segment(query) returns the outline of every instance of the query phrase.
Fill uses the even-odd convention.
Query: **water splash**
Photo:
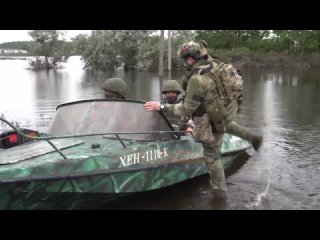
[[[256,208],[262,205],[262,203],[263,199],[267,198],[269,195],[268,193],[271,181],[271,177],[270,179],[269,177],[268,182],[266,189],[262,192],[257,194],[257,196],[256,196],[254,201],[248,204],[246,204],[246,207],[249,208]]]

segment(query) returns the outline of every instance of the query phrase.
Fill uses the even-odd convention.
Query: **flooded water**
[[[288,69],[284,70],[256,69],[243,69],[242,73],[245,81],[244,102],[242,109],[237,118],[237,122],[264,135],[264,143],[260,151],[241,154],[238,158],[235,165],[227,172],[228,194],[228,202],[224,205],[215,205],[212,201],[208,175],[203,176],[160,190],[136,194],[120,199],[104,207],[104,209],[320,209],[320,149],[317,145],[320,133],[320,70]],[[71,101],[96,98],[103,98],[102,84],[105,79],[115,76],[123,78],[127,83],[130,89],[129,98],[143,100],[157,100],[161,99],[159,80],[156,73],[144,72],[110,72],[106,73],[82,70],[83,65],[79,57],[71,57],[63,69],[49,72],[45,71],[35,72],[26,69],[27,65],[27,60],[0,60],[0,112],[9,120],[17,123],[21,126],[29,127],[45,132],[54,113],[57,105]],[[172,72],[172,79],[178,78],[182,74]]]

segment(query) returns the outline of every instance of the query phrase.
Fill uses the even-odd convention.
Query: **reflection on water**
[[[57,105],[72,101],[97,98],[104,98],[102,87],[105,80],[111,77],[120,77],[126,81],[130,90],[128,98],[146,101],[151,99],[160,100],[161,97],[159,80],[156,73],[142,72],[126,72],[121,71],[103,72],[82,69],[83,65],[80,57],[71,57],[65,65],[65,68],[55,71],[35,71],[27,70],[27,60],[4,60],[0,61],[0,71],[1,77],[0,81],[2,92],[0,98],[0,113],[4,114],[8,120],[18,121],[21,125],[36,128],[41,131],[45,131],[55,111]]]
[[[258,153],[253,152],[243,158],[239,158],[233,167],[226,171],[229,197],[227,205],[222,207],[212,206],[212,198],[207,175],[185,182],[169,188],[132,197],[113,204],[115,208],[146,209],[278,209],[320,209],[320,151],[318,145],[318,140],[320,133],[320,82],[319,77],[320,70],[316,69],[307,70],[299,69],[273,70],[269,69],[243,69],[242,74],[245,81],[244,102],[241,112],[237,117],[237,122],[254,130],[264,135],[264,144]],[[32,128],[45,131],[55,111],[57,105],[70,101],[94,98],[103,98],[102,84],[108,77],[121,77],[126,81],[130,90],[129,98],[146,101],[161,99],[160,84],[157,73],[143,72],[129,72],[117,71],[104,73],[95,71],[83,70],[83,65],[79,57],[71,57],[64,69],[53,71],[42,71],[36,72],[25,69],[27,61],[23,60],[0,60],[0,84],[1,88],[0,101],[0,114],[3,113],[7,119],[18,121]],[[178,79],[182,74],[178,72],[172,72],[172,79]],[[136,203],[133,207],[131,199]],[[145,204],[139,205],[139,200]]]

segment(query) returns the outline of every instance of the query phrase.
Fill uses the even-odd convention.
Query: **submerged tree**
[[[107,70],[114,69],[120,65],[124,64],[124,68],[127,70],[132,70],[137,69],[139,70],[148,68],[149,65],[151,65],[149,56],[158,49],[152,47],[152,37],[149,36],[153,33],[153,31],[147,30],[96,30],[92,32],[91,36],[80,35],[74,38],[74,45],[77,51],[85,62],[85,68],[88,68],[100,70]]]
[[[93,30],[91,35],[88,36],[81,34],[77,36],[73,39],[76,50],[81,56],[85,64],[84,68],[98,70],[102,70],[113,69],[117,63],[117,59],[118,51],[114,46],[114,37],[112,31],[108,30]]]
[[[56,68],[58,63],[62,62],[66,62],[68,57],[63,55],[61,49],[62,44],[62,40],[65,35],[65,30],[33,30],[28,33],[32,38],[37,45],[35,51],[36,55],[44,56],[44,62],[38,59],[30,63],[33,67],[38,69],[45,68],[47,69]],[[59,38],[63,38],[61,40]]]
[[[160,63],[160,53],[159,49],[161,38],[164,45],[162,61],[163,70],[166,70],[169,62],[168,58],[163,58],[168,55],[168,40],[165,38],[160,36],[161,31],[153,30],[94,30],[90,36],[82,35],[76,36],[73,40],[73,44],[76,53],[80,54],[85,63],[84,69],[85,68],[100,70],[112,70],[124,64],[124,70],[146,70],[157,71]],[[175,68],[181,65],[176,53],[181,44],[186,41],[194,40],[196,34],[195,31],[187,30],[171,30],[172,48],[172,57],[170,57],[172,68]]]

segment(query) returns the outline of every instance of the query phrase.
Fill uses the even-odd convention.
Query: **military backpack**
[[[200,73],[202,75],[208,75],[211,79],[215,79],[215,82],[217,86],[217,90],[220,97],[224,98],[225,105],[227,105],[234,100],[241,98],[243,89],[243,80],[234,66],[230,64],[211,62],[209,67],[207,69],[203,69]]]

